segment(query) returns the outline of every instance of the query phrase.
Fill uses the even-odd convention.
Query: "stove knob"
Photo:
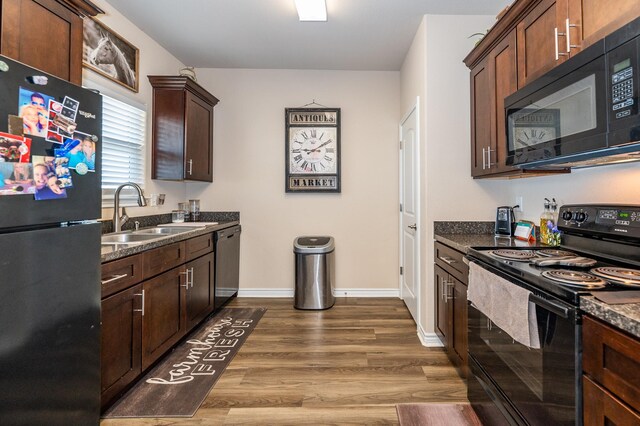
[[[576,212],[575,218],[576,222],[581,223],[585,222],[587,218],[587,217],[586,213],[582,212],[578,212],[577,214]]]
[[[569,211],[564,211],[562,215],[562,219],[566,221],[570,221],[572,217],[572,213]]]

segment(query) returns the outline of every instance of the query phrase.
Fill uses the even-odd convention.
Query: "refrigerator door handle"
[[[137,312],[141,312],[142,316],[144,316],[145,308],[145,290],[143,289],[141,293],[134,293],[135,296],[141,296],[141,309],[135,309],[132,311]]]

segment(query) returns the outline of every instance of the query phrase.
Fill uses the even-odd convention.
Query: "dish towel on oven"
[[[479,266],[474,262],[470,262],[468,290],[467,297],[470,302],[497,326],[508,334],[515,340],[528,347],[536,349],[540,348],[535,305],[528,300],[531,292],[500,277]]]

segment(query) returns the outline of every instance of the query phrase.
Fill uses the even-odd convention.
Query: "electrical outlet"
[[[515,200],[515,205],[516,205],[520,206],[513,210],[523,212],[524,208],[523,207],[523,197],[521,196],[517,196]]]

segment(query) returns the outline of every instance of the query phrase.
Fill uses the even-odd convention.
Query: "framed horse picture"
[[[85,17],[83,21],[83,66],[92,70],[121,85],[133,91],[138,93],[139,79],[139,49],[134,46],[105,25],[92,17]]]

